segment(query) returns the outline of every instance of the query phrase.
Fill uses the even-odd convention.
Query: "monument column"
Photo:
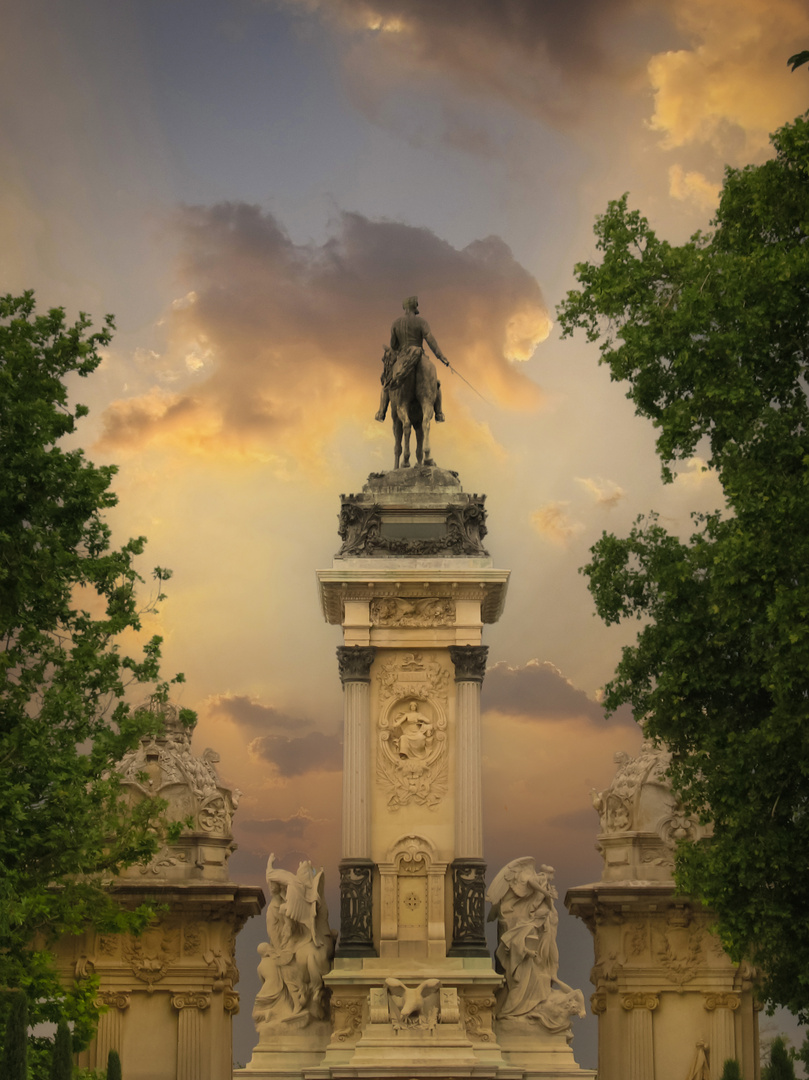
[[[372,891],[374,864],[371,856],[370,729],[370,671],[376,652],[373,646],[340,646],[337,651],[339,671],[344,691],[344,756],[342,814],[342,859],[340,865],[341,929],[337,956],[375,956],[372,927]]]
[[[486,866],[483,857],[481,770],[482,766],[480,705],[480,694],[489,647],[480,645],[450,646],[449,653],[455,669],[457,730],[456,737],[456,783],[455,858],[452,864],[453,910],[453,930],[449,956],[487,956],[484,907]]]

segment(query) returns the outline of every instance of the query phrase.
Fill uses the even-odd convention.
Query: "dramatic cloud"
[[[674,164],[669,169],[669,192],[672,197],[680,201],[690,201],[702,210],[712,210],[717,208],[722,185],[709,181],[701,172],[693,170],[685,171],[680,164]]]
[[[578,483],[590,494],[594,497],[597,504],[610,508],[614,507],[619,501],[625,497],[626,493],[620,486],[611,481],[598,478],[576,478]]]
[[[116,401],[106,411],[102,448],[137,449],[151,443],[174,445],[192,453],[249,457],[262,462],[320,465],[336,429],[343,424],[369,423],[378,405],[381,354],[403,297],[419,292],[423,311],[446,355],[484,395],[508,409],[534,409],[541,399],[537,386],[518,371],[514,363],[528,358],[552,326],[538,284],[497,237],[478,240],[459,251],[428,230],[347,213],[340,217],[332,237],[320,247],[295,245],[272,215],[252,205],[229,203],[183,210],[177,224],[181,246],[182,298],[168,309],[163,323],[169,338],[168,357],[161,357],[159,382],[138,397]],[[457,431],[470,422],[452,396],[464,386],[454,375],[442,373],[444,392]],[[167,366],[182,374],[181,384],[164,377]]]
[[[250,833],[258,833],[266,840],[277,840],[281,839],[285,841],[300,840],[315,820],[305,808],[301,807],[296,813],[285,818],[248,819],[239,821],[240,830]]]
[[[677,23],[691,47],[658,53],[649,62],[649,77],[654,90],[655,104],[651,127],[663,135],[663,145],[671,149],[691,144],[710,144],[725,157],[735,149],[741,162],[767,147],[769,133],[806,109],[806,80],[789,72],[785,42],[793,42],[795,50],[809,39],[809,10],[802,0],[710,0],[679,0],[674,9]]]
[[[248,748],[251,756],[267,761],[275,766],[282,777],[296,777],[311,772],[334,772],[342,770],[342,740],[339,734],[327,735],[318,731],[313,731],[302,737],[292,738],[279,735],[270,735],[260,736],[251,741]]]
[[[564,501],[551,501],[539,508],[531,517],[531,522],[538,533],[544,538],[561,547],[566,547],[573,537],[582,530],[583,526],[571,518],[567,511],[569,503]]]
[[[214,715],[223,716],[232,720],[238,725],[254,731],[271,732],[298,730],[312,726],[312,720],[289,715],[271,706],[263,705],[254,699],[245,695],[226,695],[213,695],[206,703],[210,712]]]
[[[601,725],[606,719],[603,706],[575,687],[552,662],[534,659],[521,666],[511,666],[504,662],[497,663],[488,671],[483,686],[482,708],[499,713],[534,720],[564,720],[572,718],[582,718]],[[631,716],[622,710],[611,719],[631,723]]]
[[[590,87],[599,80],[625,78],[643,67],[643,55],[632,35],[626,34],[621,51],[614,49],[614,34],[624,15],[638,14],[633,0],[571,0],[563,5],[556,0],[411,0],[406,5],[397,0],[287,0],[287,5],[304,12],[315,12],[346,35],[345,65],[355,91],[368,111],[380,111],[380,98],[391,94],[392,87],[412,89],[426,79],[448,82],[478,100],[498,98],[518,108],[564,124],[580,114]],[[475,152],[487,142],[480,131],[461,126],[459,144]],[[646,5],[646,21],[653,21],[667,6],[653,0]]]
[[[248,736],[246,748],[249,759],[253,762],[266,762],[274,766],[276,774],[280,778],[300,777],[309,773],[335,772],[342,770],[342,741],[339,733],[328,734],[318,730],[305,730],[313,727],[313,721],[293,716],[270,706],[264,705],[245,695],[216,695],[206,702],[207,712],[215,720],[225,718],[230,720]]]

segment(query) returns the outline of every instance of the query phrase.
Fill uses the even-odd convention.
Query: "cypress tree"
[[[27,1080],[27,1037],[28,1017],[27,1000],[24,991],[15,991],[11,996],[5,1031],[4,1051],[2,1058],[2,1075],[5,1080]]]
[[[742,1080],[742,1076],[739,1062],[735,1059],[727,1059],[724,1063],[720,1080]]]
[[[71,1080],[73,1071],[72,1052],[72,1036],[66,1020],[62,1018],[59,1022],[56,1033],[51,1061],[50,1080]]]
[[[773,1040],[770,1051],[770,1063],[762,1069],[762,1080],[796,1080],[793,1062],[790,1057],[785,1040],[781,1035]]]
[[[119,1054],[114,1049],[109,1051],[108,1059],[106,1080],[122,1080],[121,1064]]]

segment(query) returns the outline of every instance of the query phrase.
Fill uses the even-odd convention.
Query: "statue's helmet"
[[[410,310],[414,310],[418,308],[418,297],[414,295],[415,296],[410,296],[404,299],[402,303],[402,306],[405,311]]]

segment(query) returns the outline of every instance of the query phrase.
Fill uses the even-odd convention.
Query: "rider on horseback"
[[[425,319],[419,315],[417,295],[405,299],[402,304],[405,314],[394,321],[391,328],[391,352],[387,354],[389,358],[385,365],[381,379],[383,385],[380,402],[380,406],[375,418],[380,422],[385,419],[389,401],[389,386],[393,365],[399,353],[412,348],[423,351],[423,344],[425,340],[435,355],[445,366],[449,366],[449,362],[442,352]],[[441,390],[439,381],[435,407],[435,420],[442,423],[445,419],[442,410]]]

